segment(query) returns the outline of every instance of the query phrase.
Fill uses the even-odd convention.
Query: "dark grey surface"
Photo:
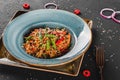
[[[94,23],[92,31],[93,31],[93,40],[92,44],[90,48],[86,54],[79,74],[77,77],[71,77],[63,75],[45,72],[33,70],[18,68],[1,65],[0,66],[0,80],[99,80],[100,78],[98,71],[99,71],[95,63],[95,55],[94,57],[95,49],[95,45],[101,44],[105,45],[105,59],[104,76],[104,80],[119,80],[120,78],[120,57],[119,59],[120,53],[120,42],[120,24],[116,23],[112,20],[111,19],[109,20],[102,18],[99,14],[99,13],[102,8],[109,7],[115,10],[120,10],[120,0],[0,0],[0,33],[1,35],[5,27],[15,11],[18,10],[25,10],[22,8],[22,4],[26,2],[30,4],[31,6],[30,10],[41,9],[43,9],[45,4],[49,2],[53,2],[59,5],[59,9],[66,10],[72,12],[73,12],[73,10],[77,8],[80,9],[82,14],[78,16],[80,16],[86,18],[92,19]],[[91,75],[89,78],[85,78],[82,74],[82,72],[84,69],[88,69],[91,71]]]

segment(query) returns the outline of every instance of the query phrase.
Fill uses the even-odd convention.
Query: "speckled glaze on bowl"
[[[91,31],[87,24],[79,17],[77,15],[73,15],[75,14],[63,10],[47,9],[39,9],[41,10],[37,10],[31,11],[20,16],[16,18],[11,22],[8,24],[4,31],[3,38],[3,42],[6,48],[10,53],[12,56],[21,61],[31,65],[38,66],[48,66],[46,67],[52,66],[56,66],[60,65],[65,64],[72,61],[77,58],[87,49],[89,45],[87,45],[91,42],[92,36]],[[61,28],[61,26],[64,27],[69,30],[72,36],[72,43],[71,50],[63,56],[51,59],[42,59],[36,58],[26,53],[22,46],[24,40],[23,39],[24,35],[32,28],[40,27],[41,26],[48,26],[52,28],[56,27]]]

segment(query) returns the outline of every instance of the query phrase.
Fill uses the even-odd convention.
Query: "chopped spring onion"
[[[51,49],[50,48],[50,41],[48,39],[46,45],[47,50]]]
[[[52,38],[57,37],[54,35],[50,34],[46,34],[46,36]]]
[[[52,46],[55,50],[56,49],[56,45],[54,40],[51,40]]]
[[[39,35],[39,39],[42,40],[42,36],[40,32]]]

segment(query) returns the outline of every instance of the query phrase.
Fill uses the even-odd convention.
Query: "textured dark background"
[[[95,55],[95,45],[101,44],[105,45],[105,57],[104,76],[104,80],[119,80],[120,78],[120,56],[119,52],[120,54],[120,24],[116,23],[112,20],[111,19],[109,20],[102,18],[99,14],[101,9],[108,7],[113,9],[117,11],[118,10],[120,10],[120,0],[0,0],[0,33],[1,35],[5,27],[14,13],[17,11],[15,10],[25,10],[22,8],[22,4],[26,2],[30,4],[31,6],[30,10],[41,9],[43,9],[45,4],[49,2],[53,2],[59,5],[59,9],[66,10],[72,12],[73,12],[73,10],[77,8],[81,10],[81,15],[78,16],[91,19],[94,21],[92,32],[93,30],[93,40],[92,44],[90,48],[86,54],[79,74],[77,77],[71,77],[63,75],[46,72],[39,71],[26,69],[12,67],[1,65],[0,66],[0,80],[99,80],[100,78],[99,71],[97,67],[96,68],[95,58],[94,53]],[[82,74],[82,72],[84,69],[88,69],[91,71],[91,75],[89,78],[85,78]]]

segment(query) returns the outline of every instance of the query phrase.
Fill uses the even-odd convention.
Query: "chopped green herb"
[[[40,32],[35,35],[38,36],[40,40],[42,40],[42,36]]]
[[[25,37],[25,41],[29,41],[31,38],[32,40],[32,36],[27,36],[29,37]]]
[[[43,58],[47,59],[45,58],[47,58],[47,54],[44,53],[42,54]]]
[[[46,44],[42,44],[42,48],[46,46]]]

